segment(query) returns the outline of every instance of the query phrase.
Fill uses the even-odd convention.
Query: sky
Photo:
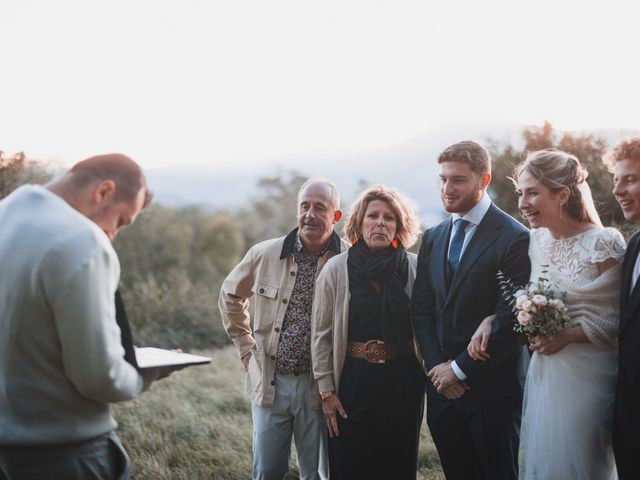
[[[187,0],[2,0],[0,7],[0,149],[9,153],[25,151],[28,157],[71,164],[93,154],[115,151],[126,152],[145,167],[198,167],[240,170],[282,157],[327,150],[381,149],[414,137],[443,122],[491,119],[537,124],[549,119],[557,129],[640,128],[640,68],[637,25],[638,9],[630,2],[484,0],[445,2],[425,1]]]

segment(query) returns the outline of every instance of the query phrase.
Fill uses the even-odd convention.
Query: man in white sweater
[[[22,186],[0,202],[0,480],[33,479],[61,480],[86,479],[128,479],[128,458],[115,432],[116,425],[108,404],[134,398],[144,391],[158,374],[142,375],[125,360],[119,329],[115,317],[114,297],[119,280],[120,264],[110,241],[122,227],[131,224],[150,199],[143,172],[135,162],[124,155],[110,154],[90,158],[79,163],[59,178],[44,186]]]

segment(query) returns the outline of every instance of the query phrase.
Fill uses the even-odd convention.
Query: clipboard
[[[211,358],[209,357],[180,352],[152,347],[140,347],[135,349],[135,353],[138,369],[143,370],[148,370],[156,368],[171,367],[185,367],[195,365],[203,365],[211,362]]]

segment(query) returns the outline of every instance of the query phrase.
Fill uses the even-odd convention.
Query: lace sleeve
[[[616,229],[608,227],[599,231],[596,235],[592,237],[591,254],[591,261],[594,263],[600,263],[612,258],[620,263],[624,257],[625,249],[625,243],[622,234]]]

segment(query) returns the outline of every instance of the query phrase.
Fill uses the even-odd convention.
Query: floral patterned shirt
[[[310,327],[314,287],[319,257],[325,254],[328,246],[316,254],[309,254],[305,251],[298,235],[293,250],[293,254],[298,267],[295,283],[290,297],[288,307],[284,318],[280,336],[276,361],[276,373],[281,375],[306,373],[310,372],[310,338],[311,334]]]

